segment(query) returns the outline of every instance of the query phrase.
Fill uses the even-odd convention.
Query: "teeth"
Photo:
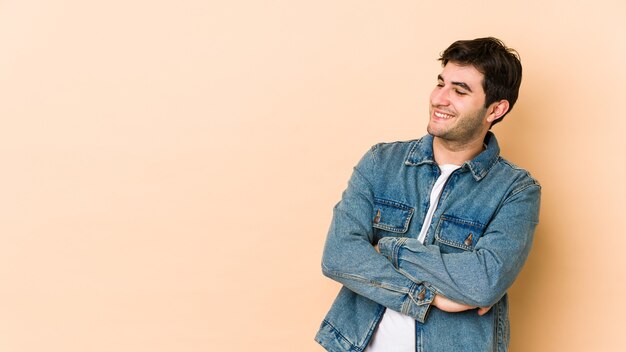
[[[452,118],[454,116],[450,115],[449,115],[441,113],[435,112],[434,115],[439,118],[448,119]]]

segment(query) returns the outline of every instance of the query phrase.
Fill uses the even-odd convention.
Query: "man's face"
[[[465,144],[478,138],[483,138],[490,125],[486,120],[487,110],[484,105],[486,97],[482,84],[484,75],[471,65],[461,66],[453,62],[448,62],[439,76],[437,85],[430,95],[430,117],[427,129],[428,133],[434,136],[450,142]]]

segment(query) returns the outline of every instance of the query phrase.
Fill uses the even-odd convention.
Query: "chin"
[[[434,136],[439,136],[445,133],[445,132],[440,129],[433,127],[430,123],[427,127],[427,133]]]

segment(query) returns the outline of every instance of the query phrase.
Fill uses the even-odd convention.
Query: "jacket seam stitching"
[[[335,270],[329,270],[329,268],[323,264],[322,265],[325,272],[334,276],[357,281],[363,283],[372,285],[378,287],[389,289],[395,292],[404,294],[408,294],[411,292],[407,288],[386,284],[379,282],[367,279],[363,277],[356,275],[334,271]]]
[[[336,328],[330,322],[325,319],[323,321],[335,334],[348,344],[354,349],[361,350],[351,342]]]

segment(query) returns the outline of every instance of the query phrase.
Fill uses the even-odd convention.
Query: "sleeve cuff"
[[[380,239],[378,243],[378,247],[381,254],[385,255],[391,262],[396,269],[400,268],[398,262],[399,254],[400,250],[402,246],[407,240],[407,238],[387,237],[383,237],[385,238]]]
[[[423,284],[419,284],[415,283],[411,288],[402,306],[402,313],[412,317],[421,323],[425,322],[431,304],[435,296],[435,292],[428,288]]]
[[[414,283],[410,288],[402,307],[402,313],[412,317],[421,323],[424,323],[428,314],[432,302],[435,296],[435,292],[422,283]],[[396,269],[399,269],[399,264],[398,259],[403,245],[407,240],[407,238],[385,237],[378,242],[378,246],[380,253],[386,256],[391,262]]]

